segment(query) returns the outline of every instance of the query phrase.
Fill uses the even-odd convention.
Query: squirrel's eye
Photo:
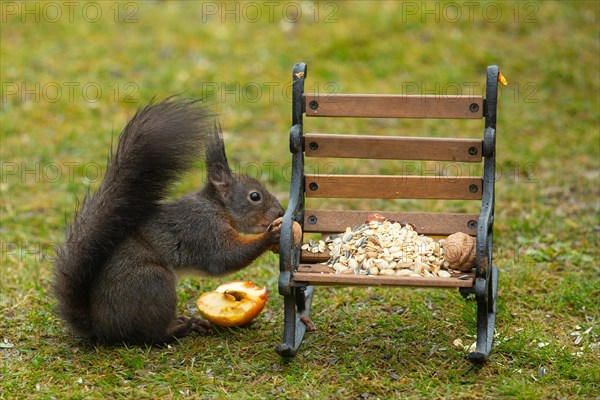
[[[257,202],[261,200],[261,195],[259,192],[253,191],[254,192],[250,192],[248,197],[249,197],[250,200],[254,202]]]

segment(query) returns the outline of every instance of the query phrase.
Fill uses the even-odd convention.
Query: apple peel
[[[205,293],[198,298],[197,303],[198,309],[205,319],[216,325],[226,327],[237,327],[246,325],[259,315],[266,303],[267,295],[267,288],[261,288],[250,282],[244,281],[233,281],[220,285],[214,292]]]

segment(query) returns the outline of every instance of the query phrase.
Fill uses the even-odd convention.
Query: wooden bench
[[[477,302],[477,335],[476,350],[468,355],[474,361],[486,361],[492,348],[496,309],[498,270],[492,263],[492,247],[494,208],[496,111],[499,71],[497,66],[487,67],[486,96],[328,94],[310,94],[303,92],[308,69],[303,62],[293,67],[292,124],[290,135],[290,148],[292,155],[292,176],[289,204],[283,220],[280,248],[280,266],[279,289],[285,304],[283,341],[275,349],[283,357],[293,356],[301,345],[306,329],[303,320],[309,316],[315,285],[407,286],[412,287],[458,288],[464,296],[474,295]],[[378,212],[393,220],[410,222],[418,233],[439,238],[460,231],[476,237],[476,267],[469,273],[453,274],[449,277],[391,276],[337,273],[323,262],[329,258],[329,253],[316,254],[301,250],[302,243],[294,244],[292,238],[292,221],[301,223],[304,234],[317,233],[323,235],[344,232],[346,228],[362,224],[368,215]],[[304,117],[452,119],[484,119],[483,139],[305,133]],[[483,163],[483,176],[377,175],[314,174],[305,167],[305,157],[321,157],[332,159],[408,160]],[[473,213],[451,212],[405,212],[399,211],[306,209],[307,198],[353,199],[416,199],[475,200],[478,208]]]

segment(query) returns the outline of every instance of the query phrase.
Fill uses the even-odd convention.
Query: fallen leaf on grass
[[[300,319],[301,323],[302,321],[306,327],[308,332],[314,332],[317,330],[316,326],[309,317],[305,316],[301,316]]]

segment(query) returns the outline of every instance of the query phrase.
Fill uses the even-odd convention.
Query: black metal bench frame
[[[468,355],[473,362],[487,361],[492,348],[498,290],[498,269],[492,264],[496,151],[496,117],[499,69],[491,65],[487,69],[485,96],[450,96],[442,99],[434,95],[405,96],[373,95],[332,95],[335,99],[316,94],[305,94],[303,89],[308,70],[304,63],[298,63],[293,67],[292,124],[290,132],[290,150],[292,154],[292,175],[289,204],[283,219],[280,244],[280,273],[278,285],[279,292],[284,298],[284,324],[283,341],[275,349],[283,357],[293,357],[302,343],[307,327],[300,318],[309,317],[315,285],[416,286],[448,288],[457,287],[463,296],[473,295],[477,303],[477,330],[476,349]],[[483,118],[485,122],[483,139],[472,142],[458,140],[449,147],[457,146],[454,152],[469,152],[460,156],[469,161],[483,160],[483,176],[476,180],[463,182],[469,188],[458,194],[459,198],[469,198],[469,192],[482,200],[479,214],[461,216],[445,214],[441,221],[433,214],[422,213],[411,215],[397,213],[392,217],[416,218],[425,232],[448,235],[462,226],[462,231],[476,237],[476,266],[468,280],[433,278],[346,276],[338,274],[310,273],[317,259],[306,265],[300,244],[293,244],[292,221],[300,222],[304,232],[344,231],[346,221],[327,220],[327,214],[306,213],[305,198],[323,190],[326,198],[329,188],[344,177],[335,177],[338,181],[329,182],[323,177],[305,175],[304,156],[324,148],[321,143],[329,143],[329,149],[336,146],[336,136],[304,134],[303,118],[305,116],[343,116],[397,118]],[[409,138],[398,138],[389,145],[401,153],[403,146],[410,146],[416,160],[434,153],[440,159],[452,160],[455,154],[443,155],[444,147],[435,148],[436,140],[432,138],[413,139]],[[383,137],[375,137],[376,142],[383,148],[378,154],[377,145],[372,158],[390,158]],[[350,104],[359,110],[358,115],[339,107]],[[356,212],[357,221],[369,212]],[[437,188],[434,184],[431,188],[433,199]],[[400,198],[393,194],[388,197],[384,192],[383,198]],[[334,155],[344,153],[334,149]],[[351,192],[343,197],[354,197]],[[421,180],[422,184],[429,185],[428,181]]]

